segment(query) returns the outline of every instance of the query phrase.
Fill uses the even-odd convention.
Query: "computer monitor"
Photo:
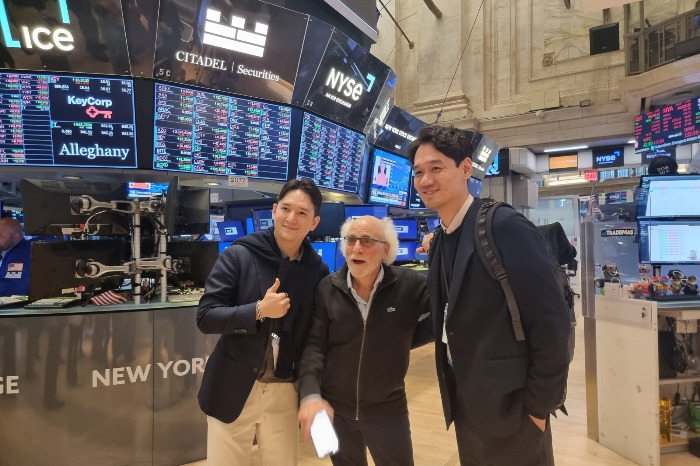
[[[153,183],[145,182],[129,181],[126,185],[126,199],[147,199],[153,196],[165,196],[165,194],[168,190],[168,183]]]
[[[381,219],[389,216],[389,210],[388,206],[384,205],[345,205],[345,218],[356,218],[362,216],[373,216]]]
[[[334,241],[330,242],[310,242],[315,251],[320,255],[323,262],[327,264],[329,268],[331,273],[336,272],[336,258],[337,242]]]
[[[399,240],[416,240],[418,237],[418,221],[415,219],[394,219],[393,221],[395,229],[397,233]]]
[[[219,247],[218,245],[219,254],[221,255],[225,250],[227,248],[234,242],[230,241],[220,241],[222,242],[218,242]]]
[[[31,247],[31,269],[29,291],[29,300],[34,301],[45,298],[57,297],[67,294],[71,294],[77,288],[81,286],[93,288],[103,284],[113,287],[121,281],[122,275],[114,274],[110,277],[91,278],[78,276],[78,260],[91,260],[110,266],[117,266],[126,261],[130,253],[129,245],[124,241],[117,239],[109,240],[49,241],[33,241]]]
[[[336,243],[336,253],[335,251],[336,262],[335,260],[336,271],[341,269],[344,264],[346,263],[346,259],[343,253],[344,243],[345,245],[344,241],[341,240]]]
[[[175,274],[180,283],[190,282],[194,287],[203,287],[211,271],[219,256],[219,242],[211,241],[169,241],[167,247],[167,253],[175,261],[181,261],[182,265],[182,272]]]
[[[345,215],[345,207],[343,202],[324,202],[321,206],[319,213],[320,221],[317,227],[309,233],[309,236],[320,237],[324,236],[335,237],[340,237],[340,229],[346,218]]]
[[[246,217],[245,220],[245,224],[246,234],[250,234],[254,233],[255,229],[254,228],[253,218],[251,217]]]
[[[230,221],[218,222],[217,225],[220,237],[223,242],[232,242],[239,238],[245,236],[245,231],[244,231],[242,222],[239,220],[228,220]]]
[[[57,236],[83,231],[83,227],[90,218],[88,233],[103,235],[126,235],[130,234],[129,219],[127,215],[108,211],[95,214],[74,214],[71,208],[71,196],[88,195],[97,200],[105,202],[125,199],[126,193],[126,185],[95,182],[76,182],[45,180],[32,180],[24,179],[21,183],[23,202],[23,208],[25,213],[24,226],[26,235],[52,235]]]
[[[690,174],[688,175],[646,175],[641,178],[637,214],[638,218],[663,218],[700,217],[700,178],[700,174]]]
[[[426,221],[429,232],[434,232],[440,224],[440,219],[437,217],[433,217],[431,218],[427,218]]]
[[[209,189],[184,187],[180,190],[177,197],[177,212],[175,220],[174,233],[176,235],[207,234],[210,230],[210,196]]]
[[[374,147],[373,151],[370,175],[370,188],[368,201],[371,203],[378,203],[403,208],[407,207],[409,183],[411,179],[411,166],[409,160]]]
[[[272,209],[251,209],[252,216],[253,228],[254,232],[266,230],[274,224],[272,217]]]
[[[415,261],[415,251],[419,244],[415,241],[409,242],[400,241],[397,252],[396,262],[408,262]]]
[[[467,183],[469,193],[475,198],[479,198],[481,194],[483,181],[476,178],[470,177]]]
[[[665,220],[647,219],[639,221],[639,250],[640,262],[655,264],[687,264],[700,265],[700,220],[686,220],[682,219],[672,220]]]

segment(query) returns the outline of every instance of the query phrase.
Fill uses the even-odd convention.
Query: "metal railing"
[[[674,49],[676,44],[700,36],[700,7],[664,21],[656,25],[625,35],[626,76],[642,73],[676,60]]]

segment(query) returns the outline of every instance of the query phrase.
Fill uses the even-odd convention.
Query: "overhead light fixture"
[[[82,177],[77,175],[64,175],[63,177],[70,180],[77,180],[82,179]]]
[[[211,186],[219,186],[220,184],[219,182],[215,182],[209,181],[211,182],[207,182],[204,184]]]
[[[577,150],[586,149],[589,147],[586,145],[579,145],[577,146],[556,147],[554,148],[547,148],[543,151],[546,153],[561,152]]]
[[[636,142],[633,138],[632,140],[628,140],[627,143],[628,144],[634,144]]]

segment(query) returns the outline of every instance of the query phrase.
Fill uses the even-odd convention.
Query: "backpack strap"
[[[505,295],[509,310],[516,341],[525,341],[525,336],[520,315],[520,311],[505,269],[502,263],[502,259],[495,243],[492,229],[493,217],[497,209],[502,206],[511,207],[502,202],[489,202],[482,205],[479,212],[478,219],[475,225],[475,231],[476,249],[483,264],[491,278],[499,281]]]

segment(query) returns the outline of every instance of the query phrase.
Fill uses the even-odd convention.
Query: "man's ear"
[[[463,174],[466,180],[468,180],[472,175],[473,171],[473,167],[471,158],[468,158],[468,157],[463,160],[462,165]]]
[[[315,230],[315,229],[318,225],[320,222],[320,216],[316,215],[313,219],[312,224],[310,230],[311,231]]]

